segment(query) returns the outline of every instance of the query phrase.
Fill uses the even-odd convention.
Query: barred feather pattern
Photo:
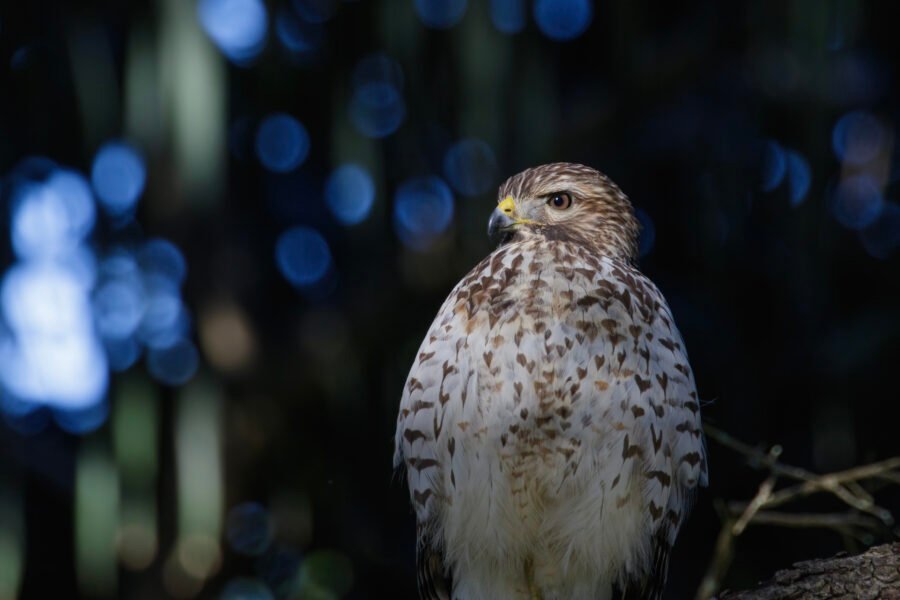
[[[498,248],[461,280],[441,307],[417,354],[402,394],[395,441],[395,465],[404,467],[419,530],[419,581],[422,598],[531,600],[538,593],[543,600],[609,599],[617,587],[629,597],[658,598],[664,585],[669,553],[689,509],[696,486],[706,484],[707,472],[697,393],[684,345],[662,293],[629,262],[630,251],[605,251],[578,238],[536,229]]]

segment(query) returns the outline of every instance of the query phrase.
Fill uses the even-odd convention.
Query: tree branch
[[[900,542],[875,547],[862,554],[854,556],[839,555],[833,558],[808,561],[795,564],[792,568],[778,571],[772,579],[751,590],[735,592],[726,591],[720,595],[720,600],[771,600],[793,598],[808,600],[822,600],[838,598],[850,598],[862,600],[900,600]]]
[[[769,475],[761,484],[753,499],[748,502],[731,502],[717,501],[716,507],[723,523],[716,544],[716,550],[696,595],[697,600],[709,600],[717,593],[731,564],[737,539],[749,525],[755,524],[797,528],[825,528],[838,532],[847,540],[867,541],[873,533],[881,533],[895,522],[889,510],[877,505],[871,493],[863,487],[862,482],[900,483],[900,456],[830,474],[819,475],[778,461],[782,446],[774,445],[767,451],[749,445],[708,424],[703,428],[709,438],[745,456],[750,467],[768,471]],[[823,492],[831,494],[853,509],[845,513],[797,513],[773,511],[772,509],[800,500],[814,494]],[[798,482],[778,490],[774,489],[779,477]]]

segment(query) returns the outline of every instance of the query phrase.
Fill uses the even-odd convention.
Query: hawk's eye
[[[553,194],[548,199],[548,205],[557,210],[564,210],[569,208],[572,204],[572,198],[570,194],[566,193]]]

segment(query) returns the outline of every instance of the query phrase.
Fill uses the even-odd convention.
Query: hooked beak
[[[488,224],[488,236],[492,239],[496,239],[499,244],[508,241],[517,225],[524,222],[516,217],[516,207],[512,197],[509,196],[500,202],[491,215]]]

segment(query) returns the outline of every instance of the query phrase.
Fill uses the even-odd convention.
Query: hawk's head
[[[609,178],[592,168],[575,163],[552,163],[525,170],[509,178],[499,189],[498,204],[489,221],[489,234],[499,236],[502,243],[527,239],[532,236],[542,236],[549,239],[566,239],[590,246],[599,253],[621,257],[630,261],[636,258],[639,226],[628,198]]]

